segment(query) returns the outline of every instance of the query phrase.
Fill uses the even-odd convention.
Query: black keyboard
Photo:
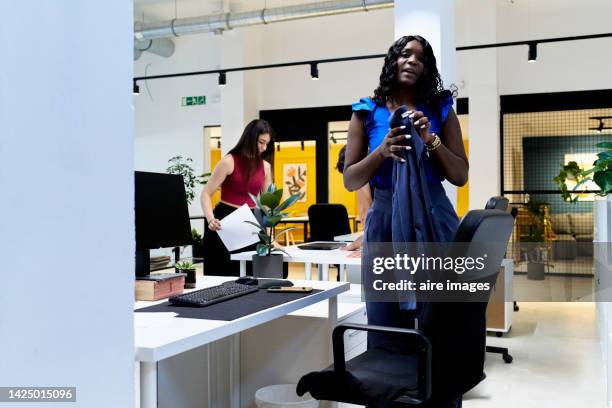
[[[257,286],[250,286],[229,281],[217,286],[210,287],[171,297],[168,302],[173,305],[180,306],[202,307],[207,306],[233,298],[255,292],[258,290]]]

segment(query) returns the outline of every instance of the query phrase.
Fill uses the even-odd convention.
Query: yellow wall
[[[469,209],[469,182],[464,186],[457,188],[457,212],[459,217],[462,217]],[[469,142],[467,139],[463,139],[464,148],[469,161]]]
[[[336,144],[330,143],[329,158],[329,203],[339,203],[344,205],[347,209],[348,214],[358,216],[358,209],[357,196],[355,192],[350,192],[344,187],[342,174],[335,168],[338,158],[339,152],[344,145],[339,143]]]
[[[283,170],[284,164],[299,163],[304,163],[307,165],[306,176],[307,181],[306,190],[306,202],[298,201],[287,210],[290,216],[302,216],[307,215],[308,207],[316,203],[316,149],[314,142],[306,143],[303,151],[299,145],[295,146],[292,142],[281,143],[281,150],[275,152],[274,165],[274,180],[277,187],[282,187],[284,191],[283,199],[288,196],[287,188],[283,183]],[[299,241],[303,240],[303,231],[300,224],[286,226],[296,226],[296,230],[292,231],[294,238]]]
[[[457,188],[457,212],[459,217],[462,217],[469,209],[469,179],[465,186]],[[465,114],[457,115],[461,130],[466,155],[469,163],[469,115]]]
[[[221,149],[215,147],[214,149],[211,145],[210,153],[211,163],[211,172],[219,161],[220,161],[221,157]],[[218,189],[213,195],[211,198],[212,202],[213,208],[217,205],[220,200],[220,189]]]

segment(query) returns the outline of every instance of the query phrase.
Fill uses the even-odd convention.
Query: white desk
[[[150,408],[157,407],[157,362],[161,360],[210,343],[216,340],[237,334],[242,331],[273,320],[322,301],[328,300],[330,334],[337,321],[337,295],[349,290],[349,284],[344,282],[294,281],[296,285],[309,286],[323,291],[318,293],[267,309],[230,321],[178,318],[162,313],[134,313],[135,339],[135,352],[137,361],[140,365],[140,399],[142,408]],[[240,407],[240,376],[234,375],[230,385],[230,394],[231,408]],[[206,276],[198,279],[196,289],[217,285],[225,281],[236,279],[231,277]],[[239,373],[240,357],[232,353],[230,359],[235,373]],[[136,309],[163,302],[163,300],[154,302],[138,301],[134,304]],[[241,350],[235,344],[232,350]]]
[[[329,265],[340,264],[340,275],[342,278],[345,265],[361,265],[361,257],[354,257],[354,251],[345,251],[341,249],[329,250],[303,250],[298,248],[298,244],[282,248],[288,253],[286,254],[280,252],[283,256],[283,262],[296,262],[305,264],[305,276],[307,280],[311,280],[311,271],[312,263],[319,264],[319,275],[317,279],[327,281],[329,278]],[[232,260],[240,261],[240,276],[246,276],[246,262],[251,260],[256,251],[248,251],[230,255]]]
[[[352,233],[336,236],[334,237],[334,241],[343,242],[353,242],[363,235],[363,231],[360,231]]]

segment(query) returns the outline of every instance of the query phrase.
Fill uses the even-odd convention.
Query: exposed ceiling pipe
[[[144,51],[150,52],[163,57],[169,57],[173,55],[175,48],[174,42],[170,39],[166,38],[156,38],[158,39],[140,40],[142,41],[136,40],[134,43],[134,59],[137,60],[141,55]]]
[[[169,20],[150,23],[139,23],[135,25],[134,35],[137,40],[146,40],[209,32],[218,32],[241,27],[300,19],[325,16],[376,9],[393,7],[394,0],[335,0],[328,1],[252,11],[236,13],[227,13]]]

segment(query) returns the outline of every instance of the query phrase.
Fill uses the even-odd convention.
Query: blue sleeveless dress
[[[365,260],[369,256],[368,243],[393,242],[392,218],[393,198],[393,160],[386,158],[370,181],[373,191],[373,202],[368,212],[364,229],[364,246],[363,255]],[[422,211],[430,211],[428,215],[435,223],[438,239],[444,242],[452,240],[459,221],[455,211],[442,186],[444,178],[433,161],[423,152],[422,159],[426,182],[429,192],[429,204],[432,208],[423,208]],[[409,328],[414,328],[414,319],[417,314],[414,302],[367,302],[368,324]],[[353,112],[364,111],[364,128],[369,141],[369,152],[374,151],[380,144],[389,130],[388,121],[391,113],[386,106],[376,104],[369,96],[352,105]],[[442,140],[444,136],[441,131],[453,103],[452,97],[450,95],[442,99],[437,110],[423,105],[416,107],[430,120],[430,131],[439,135]],[[368,334],[368,346],[372,347],[387,342],[383,335]],[[368,282],[365,275],[363,281]]]

